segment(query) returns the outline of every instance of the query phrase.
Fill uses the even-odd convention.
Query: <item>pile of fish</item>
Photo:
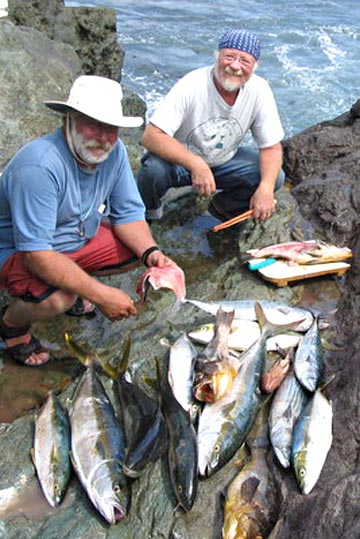
[[[93,505],[110,525],[126,517],[130,507],[131,489],[129,479],[139,477],[148,465],[165,455],[175,502],[186,511],[190,511],[196,500],[199,477],[210,477],[224,466],[247,441],[251,449],[250,459],[229,487],[224,508],[223,539],[263,537],[273,520],[273,511],[269,505],[269,485],[272,480],[264,460],[268,445],[272,447],[281,466],[293,469],[301,492],[308,494],[317,482],[332,442],[332,407],[320,388],[324,359],[320,336],[321,318],[308,310],[268,301],[201,302],[194,300],[185,301],[215,316],[214,324],[200,331],[208,333],[199,352],[199,330],[182,333],[169,348],[166,363],[156,361],[156,398],[151,398],[130,380],[127,368],[131,345],[125,346],[124,357],[116,371],[107,371],[115,381],[113,385],[118,406],[113,407],[95,368],[96,355],[84,352],[68,337],[67,342],[73,354],[87,364],[66,414],[54,394],[50,394],[36,421],[33,458],[40,484],[49,503],[54,507],[62,502],[69,481],[71,464]],[[249,436],[258,417],[263,416],[266,410],[266,432],[261,428],[261,436],[250,442]],[[269,364],[268,343],[273,338],[273,345],[269,348],[277,351],[277,359]],[[232,333],[238,333],[235,347],[231,338]],[[289,341],[281,340],[285,335],[297,338]],[[242,332],[246,333],[244,343],[239,336]]]
[[[290,242],[271,245],[263,248],[246,251],[254,258],[267,258],[282,259],[293,265],[296,264],[302,265],[313,264],[318,264],[343,261],[352,257],[352,251],[346,247],[339,247],[316,240],[301,242]]]

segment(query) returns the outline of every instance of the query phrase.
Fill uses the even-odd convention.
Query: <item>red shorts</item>
[[[107,223],[102,223],[96,236],[90,240],[85,246],[75,252],[63,254],[73,260],[84,270],[89,273],[99,270],[112,269],[116,270],[129,264],[132,264],[138,259],[130,250],[117,239],[111,226]],[[16,297],[21,297],[23,300],[37,302],[41,301],[47,297],[57,289],[48,285],[33,275],[25,265],[23,259],[23,253],[16,253],[8,257],[0,272],[0,287],[7,289],[10,295]]]

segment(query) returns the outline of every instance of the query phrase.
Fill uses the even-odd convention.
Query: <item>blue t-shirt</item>
[[[145,209],[135,181],[123,143],[119,140],[107,159],[90,170],[81,167],[70,152],[61,129],[53,133],[34,140],[24,146],[6,166],[0,178],[0,268],[10,254],[21,251],[54,250],[61,252],[73,252],[84,246],[87,240],[95,236],[102,219],[107,216],[112,224],[123,224],[144,219]]]

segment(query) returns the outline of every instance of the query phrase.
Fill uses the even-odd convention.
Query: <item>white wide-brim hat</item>
[[[120,84],[114,80],[96,75],[82,75],[75,80],[70,90],[69,96],[66,102],[58,101],[44,101],[44,105],[57,112],[64,113],[71,109],[77,111],[103,123],[119,127],[140,127],[143,123],[143,117],[132,117],[123,115],[122,104],[123,92]]]

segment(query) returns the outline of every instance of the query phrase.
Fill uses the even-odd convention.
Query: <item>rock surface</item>
[[[360,121],[358,101],[350,111],[331,121],[322,123],[284,142],[287,187],[279,191],[276,215],[263,224],[253,222],[215,234],[210,229],[214,223],[205,211],[207,202],[188,193],[168,203],[164,219],[153,227],[154,238],[184,268],[187,285],[187,297],[204,301],[238,299],[273,300],[293,305],[315,306],[331,319],[331,327],[323,334],[329,344],[325,353],[326,377],[336,375],[325,391],[334,408],[333,444],[316,487],[308,496],[301,495],[291,470],[282,470],[269,450],[268,461],[280,491],[280,513],[270,539],[352,539],[359,535],[359,455],[358,416],[360,387],[359,354],[360,347],[359,186]],[[29,454],[37,405],[43,402],[48,389],[56,389],[64,403],[72,395],[82,368],[70,355],[62,339],[63,331],[73,332],[77,340],[114,363],[120,358],[127,338],[132,338],[130,369],[134,382],[153,394],[142,379],[155,377],[155,357],[165,363],[169,351],[159,343],[164,336],[171,342],[182,332],[212,318],[188,304],[174,307],[174,296],[169,290],[151,291],[139,317],[111,324],[100,314],[89,320],[60,317],[54,322],[35,325],[35,332],[53,348],[54,361],[42,369],[26,369],[13,364],[4,357],[0,381],[0,414],[13,412],[13,417],[1,425],[2,471],[0,485],[0,537],[7,539],[124,538],[213,539],[219,537],[222,517],[220,497],[237,470],[238,454],[214,476],[200,483],[197,501],[189,513],[174,512],[175,502],[170,488],[166,461],[160,461],[150,466],[142,477],[132,483],[132,502],[128,518],[109,528],[96,513],[74,476],[64,503],[58,510],[49,508],[40,493]],[[34,29],[15,25],[8,20],[0,20],[1,67],[5,73],[0,100],[1,119],[0,128],[1,167],[15,150],[28,139],[54,128],[57,119],[38,104],[58,90],[63,95],[74,76],[84,68],[72,46],[56,42]],[[350,247],[354,254],[351,271],[342,278],[330,277],[303,281],[281,289],[267,283],[239,263],[247,249],[293,239],[309,239],[314,237]],[[120,287],[135,298],[136,286],[143,267],[124,275],[101,278],[107,283]],[[136,164],[142,152],[138,139],[131,147]],[[113,396],[111,383],[103,377],[109,394]],[[41,5],[34,0],[26,5]]]

